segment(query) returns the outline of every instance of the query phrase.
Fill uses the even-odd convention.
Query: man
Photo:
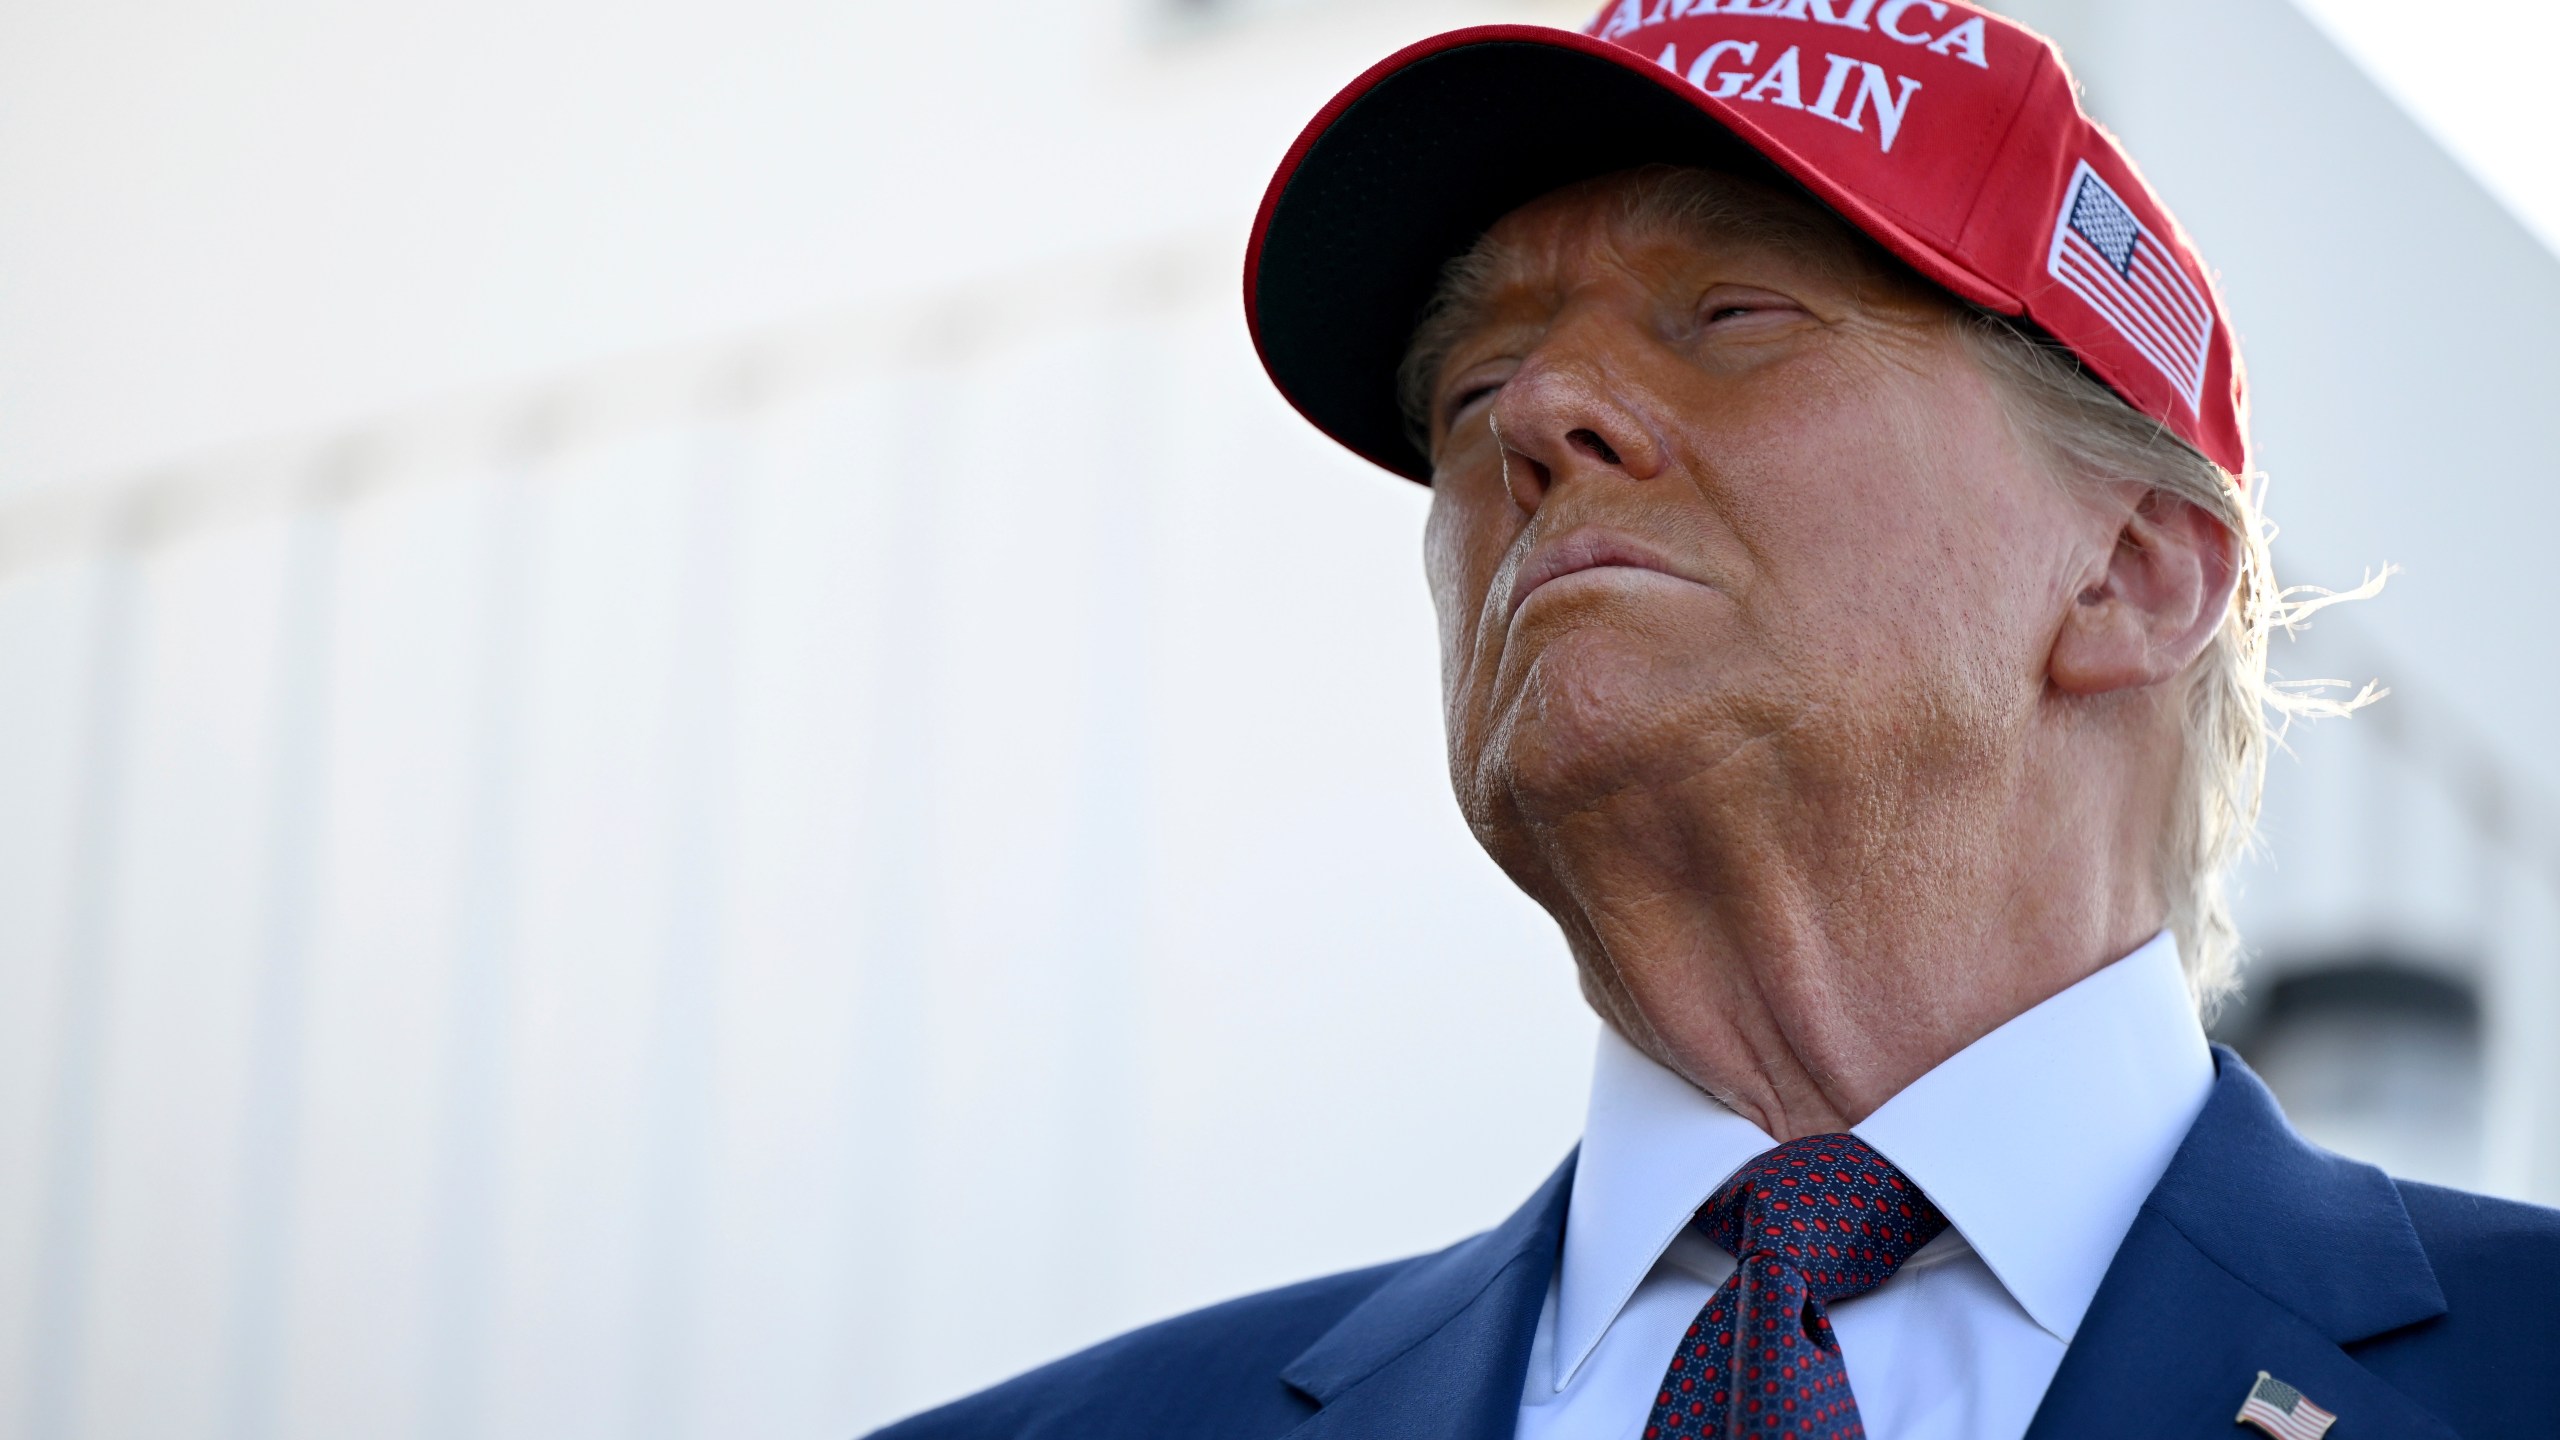
[[[1495,26],[1443,35],[1382,62],[1318,115],[1272,182],[1247,264],[1247,310],[1273,380],[1319,428],[1433,491],[1425,558],[1440,624],[1451,778],[1480,843],[1558,921],[1604,1029],[1583,1146],[1506,1224],[1438,1254],[1251,1297],[1132,1334],[886,1432],[903,1440],[972,1436],[2048,1437],[2517,1435],[2560,1432],[2560,1214],[2395,1180],[2300,1141],[2238,1058],[2206,1046],[2197,1012],[2229,986],[2236,948],[2216,879],[2247,831],[2264,753],[2264,638],[2283,615],[2250,497],[2238,356],[2200,259],[2033,34],[1949,0],[1623,0],[1581,34]]]

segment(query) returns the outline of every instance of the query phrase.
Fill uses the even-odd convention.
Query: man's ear
[[[2239,572],[2239,539],[2212,515],[2189,501],[2148,489],[2125,517],[2105,564],[2088,578],[2063,618],[2047,664],[2051,683],[2067,694],[2097,695],[2160,683],[2184,672],[2210,641],[2226,613]]]

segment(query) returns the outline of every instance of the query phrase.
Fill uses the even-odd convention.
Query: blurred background
[[[1235,296],[1243,234],[1272,163],[1332,90],[1399,43],[1461,22],[1584,18],[1555,0],[1002,0],[970,5],[450,0],[437,4],[0,4],[0,1437],[845,1437],[1123,1328],[1247,1289],[1433,1247],[1503,1216],[1573,1143],[1592,1035],[1558,939],[1475,850],[1444,791],[1416,489],[1365,469],[1290,416],[1257,372]],[[2560,136],[2541,71],[2560,29],[2539,5],[2447,0],[2023,0],[2217,264],[2245,342],[2289,578],[2341,586],[2398,563],[2385,598],[2323,616],[2278,668],[2393,687],[2366,716],[2296,731],[2245,886],[2250,990],[2223,1023],[2317,1139],[2422,1177],[2560,1201],[2560,778],[2547,548],[2560,527]]]

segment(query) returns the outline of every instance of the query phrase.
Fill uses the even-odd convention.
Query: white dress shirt
[[[2204,1103],[2214,1077],[2211,1056],[2185,987],[2174,942],[2165,934],[2010,1021],[1927,1073],[1853,1129],[1936,1202],[1951,1224],[1874,1291],[1828,1308],[1866,1433],[1878,1440],[2006,1440],[2023,1435],[2120,1242]],[[1604,1025],[1558,1269],[1535,1335],[1519,1413],[1518,1440],[1627,1440],[1640,1434],[1677,1340],[1734,1266],[1733,1258],[1688,1226],[1695,1212],[1741,1164],[1776,1145],[1767,1134],[1640,1053]]]

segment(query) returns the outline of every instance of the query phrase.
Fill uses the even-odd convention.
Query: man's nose
[[[1664,446],[1652,424],[1595,366],[1567,359],[1534,356],[1503,385],[1491,408],[1491,424],[1502,451],[1506,484],[1523,511],[1534,511],[1553,487],[1579,477],[1649,480],[1664,469]]]

